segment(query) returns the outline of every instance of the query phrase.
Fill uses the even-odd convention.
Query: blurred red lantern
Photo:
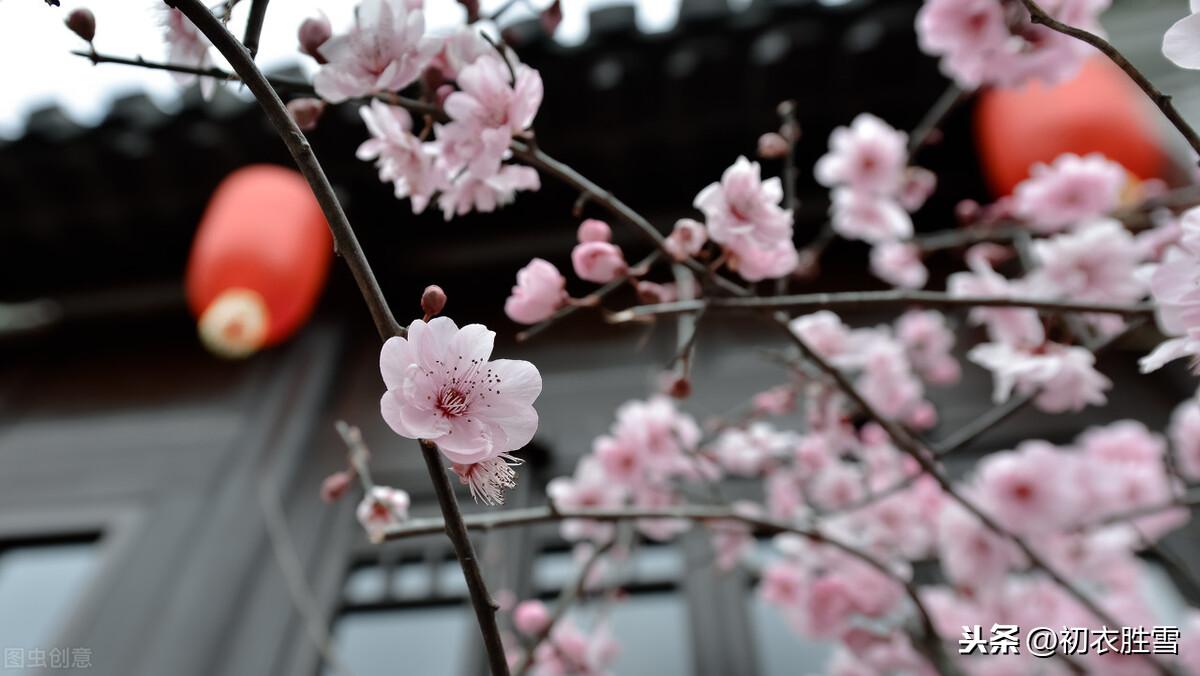
[[[1169,169],[1169,157],[1163,146],[1150,104],[1127,76],[1107,59],[1096,57],[1089,60],[1074,79],[1053,87],[1035,82],[1018,89],[990,89],[981,93],[976,110],[976,134],[983,170],[991,188],[998,197],[1010,194],[1017,183],[1026,178],[1032,165],[1038,162],[1049,163],[1062,153],[1086,154],[1097,152],[1122,165],[1140,180],[1165,177]]]
[[[263,347],[279,343],[293,334],[309,317],[324,285],[332,255],[332,240],[320,207],[303,177],[295,171],[272,165],[255,165],[236,170],[221,182],[209,203],[193,242],[185,282],[186,294],[192,313],[197,317],[200,336],[209,349],[224,357],[245,357]]]

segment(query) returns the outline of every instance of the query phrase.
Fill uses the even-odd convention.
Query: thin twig
[[[974,91],[964,90],[952,83],[939,97],[918,124],[909,137],[908,152],[910,159],[932,142],[934,137],[949,116],[974,95]]]
[[[1152,315],[1155,307],[1149,303],[1134,304],[1098,303],[999,296],[954,296],[941,292],[894,289],[890,290],[808,294],[764,297],[715,298],[684,300],[667,303],[638,306],[607,316],[610,323],[625,323],[639,318],[695,312],[703,309],[714,310],[771,310],[808,311],[822,309],[843,309],[860,310],[911,305],[938,307],[1026,307],[1045,312],[1068,313],[1094,313],[1113,314],[1127,317]]]
[[[1200,156],[1200,137],[1178,111],[1174,105],[1171,97],[1160,90],[1118,50],[1105,39],[1093,33],[1061,22],[1051,16],[1033,0],[1020,0],[1030,13],[1032,22],[1087,43],[1100,51],[1127,74],[1162,112],[1170,122],[1183,136],[1192,149]]]
[[[252,0],[250,8],[243,40],[243,44],[250,53],[252,58],[256,56],[258,50],[260,37],[264,22],[268,4],[268,0]]]
[[[199,0],[166,0],[168,5],[180,10],[229,62],[258,102],[312,188],[328,222],[339,250],[345,259],[368,306],[381,340],[405,333],[395,319],[339,202],[304,134],[295,124],[276,92],[258,68],[247,50]],[[446,531],[454,547],[464,574],[494,676],[508,676],[508,667],[495,616],[495,604],[488,591],[465,529],[455,496],[435,443],[421,441],[421,447],[447,526]]]

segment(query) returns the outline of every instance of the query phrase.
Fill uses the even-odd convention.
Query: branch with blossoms
[[[829,192],[829,218],[806,249],[795,247],[800,102],[780,105],[781,128],[758,137],[759,160],[778,161],[781,177],[764,175],[764,165],[744,155],[695,195],[693,213],[664,228],[538,145],[533,127],[544,94],[540,74],[478,24],[478,7],[451,33],[432,35],[413,0],[363,0],[344,33],[322,19],[307,19],[297,32],[301,50],[321,65],[312,84],[267,80],[251,58],[268,3],[255,0],[242,43],[227,31],[228,5],[219,17],[194,0],[175,0],[164,21],[170,55],[164,63],[101,54],[91,45],[96,29],[74,13],[67,24],[89,43],[86,59],[166,70],[207,90],[237,78],[252,92],[309,181],[385,343],[381,351],[382,417],[396,434],[419,441],[443,517],[409,520],[407,492],[373,483],[362,438],[347,426],[340,429],[351,450],[348,469],[329,477],[322,493],[335,500],[358,478],[364,494],[357,516],[373,540],[446,533],[459,556],[493,674],[509,673],[510,659],[467,531],[558,522],[564,539],[592,552],[579,577],[581,585],[617,540],[616,523],[645,539],[667,541],[696,526],[710,533],[719,568],[744,566],[755,535],[774,536],[774,556],[760,571],[759,592],[798,633],[838,644],[831,672],[977,673],[991,664],[948,653],[964,621],[983,625],[1022,620],[1022,607],[1052,608],[1037,624],[1115,625],[1151,616],[1135,581],[1145,567],[1137,555],[1192,517],[1185,483],[1200,480],[1200,402],[1182,403],[1163,437],[1130,420],[1085,430],[1065,446],[1034,440],[986,456],[961,478],[951,479],[940,460],[1027,405],[1047,414],[1075,413],[1106,402],[1112,383],[1096,366],[1096,354],[1155,317],[1168,339],[1140,362],[1145,371],[1200,352],[1200,301],[1194,293],[1200,268],[1200,215],[1194,195],[1132,180],[1123,166],[1104,156],[1067,154],[1035,166],[1009,197],[986,206],[964,200],[957,210],[964,227],[918,236],[915,220],[938,184],[936,174],[912,161],[957,106],[981,89],[1068,80],[1094,44],[1125,68],[1195,147],[1195,135],[1166,99],[1097,33],[1102,2],[1057,1],[1048,13],[1031,0],[925,0],[916,20],[918,42],[954,81],[910,135],[867,113],[834,131],[812,174]],[[608,432],[594,439],[572,474],[549,482],[547,507],[461,515],[449,471],[484,505],[498,506],[518,479],[519,452],[536,434],[541,375],[527,362],[491,359],[494,332],[441,317],[447,298],[433,286],[422,296],[421,317],[402,327],[396,320],[305,137],[328,105],[356,103],[368,135],[357,152],[417,215],[435,204],[445,219],[499,209],[550,177],[579,192],[574,218],[593,205],[655,247],[654,253],[631,266],[604,220],[584,219],[570,255],[571,273],[594,289],[577,300],[567,293],[568,278],[550,261],[536,258],[519,271],[504,310],[528,338],[584,308],[614,304],[617,289],[635,287],[639,304],[605,312],[614,323],[680,314],[675,353],[659,393],[621,405]],[[790,341],[788,381],[759,391],[748,413],[702,428],[679,404],[693,388],[690,367],[701,332],[697,316],[712,311],[754,312]],[[518,671],[603,673],[612,664],[612,640],[518,606],[511,621],[528,641]],[[935,444],[923,439],[939,419],[931,391],[959,382],[956,323],[937,309],[961,308],[987,338],[967,349],[967,359],[992,372],[994,408]],[[836,237],[870,247],[869,270],[893,290],[790,294]],[[747,503],[692,504],[685,490],[726,480],[755,485]],[[928,254],[964,248],[963,267],[949,276],[944,290],[929,290]],[[896,320],[872,327],[849,327],[834,310],[904,309]],[[1191,16],[1168,33],[1168,55],[1190,63]],[[1112,664],[1102,655],[1063,654],[1063,668],[1109,674]],[[1159,673],[1200,666],[1183,657],[1141,655],[1135,665]],[[213,67],[208,55],[214,45],[233,66],[232,74]],[[930,581],[914,583],[913,566],[933,564]],[[788,430],[782,416],[802,412],[804,426]],[[559,620],[580,594],[566,595],[554,613]],[[276,90],[306,95],[284,105]],[[1042,666],[1020,661],[1013,669],[1031,673]],[[554,26],[557,2],[542,18]]]

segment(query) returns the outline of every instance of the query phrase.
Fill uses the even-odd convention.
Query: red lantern
[[[211,199],[196,234],[188,264],[185,285],[189,307],[198,320],[200,336],[210,350],[224,357],[243,357],[288,338],[308,319],[324,285],[332,255],[332,239],[320,208],[304,178],[295,171],[272,165],[255,165],[236,170],[222,181]]]
[[[1026,178],[1032,165],[1039,162],[1049,163],[1062,153],[1086,154],[1095,152],[1119,163],[1139,179],[1163,178],[1169,170],[1169,158],[1162,145],[1152,109],[1141,92],[1122,71],[1106,59],[1096,57],[1089,60],[1074,79],[1050,88],[1037,81],[1018,89],[988,89],[980,95],[975,115],[977,142],[984,172],[994,193],[999,196],[1009,195],[1017,183]]]

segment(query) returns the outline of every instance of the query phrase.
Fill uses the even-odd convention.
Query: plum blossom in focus
[[[435,192],[446,187],[448,178],[444,170],[436,164],[437,152],[435,145],[423,142],[412,133],[412,118],[407,110],[375,100],[360,109],[360,114],[371,136],[358,147],[356,154],[360,160],[375,160],[381,181],[393,183],[396,198],[411,198],[413,212],[418,214],[424,211]]]
[[[354,25],[348,33],[336,35],[323,43],[318,51],[327,61],[316,75],[313,82],[317,94],[331,103],[339,103],[351,98],[366,96],[381,92],[395,92],[415,82],[439,50],[439,40],[425,35],[424,13],[418,9],[411,9],[401,0],[363,0],[356,8]]]
[[[524,324],[535,324],[548,318],[567,303],[568,296],[565,290],[566,280],[553,264],[540,258],[535,258],[527,265],[518,271],[516,283],[504,306],[505,313],[513,321]]]
[[[457,78],[459,89],[446,98],[445,109],[452,122],[437,126],[437,135],[442,143],[442,156],[452,174],[465,167],[477,178],[484,179],[497,173],[515,134],[521,133],[531,125],[544,96],[542,81],[537,71],[522,63],[511,66],[517,77],[513,82],[509,64],[496,55],[486,54],[462,69]]]
[[[408,328],[407,337],[391,337],[381,349],[380,368],[387,390],[380,401],[383,418],[398,435],[437,443],[442,453],[456,465],[455,470],[477,495],[490,495],[491,481],[504,483],[512,479],[501,466],[513,460],[508,454],[527,445],[538,427],[538,416],[532,405],[542,388],[541,375],[530,362],[515,360],[490,360],[495,333],[477,323],[460,328],[448,317],[437,317],[430,321],[414,320]],[[471,469],[478,463],[487,467]]]
[[[380,542],[389,529],[407,520],[410,497],[405,491],[385,486],[372,486],[356,509],[356,517],[373,542]]]
[[[924,52],[941,58],[941,70],[966,90],[986,85],[1017,87],[1034,78],[1053,85],[1073,76],[1092,52],[1091,47],[1080,41],[1033,23],[1028,12],[1021,3],[1002,0],[926,0],[917,16],[916,26],[919,45]],[[1098,16],[1110,5],[1110,0],[1042,0],[1039,4],[1047,13],[1065,23],[1095,33],[1102,33]]]
[[[580,278],[594,283],[605,284],[623,275],[629,269],[623,254],[619,247],[607,241],[585,241],[575,245],[571,255],[574,271]]]
[[[1031,176],[1015,186],[1013,206],[1016,214],[1028,223],[1034,231],[1045,234],[1061,231],[1081,221],[1106,215],[1119,205],[1122,192],[1128,181],[1126,169],[1096,152],[1082,157],[1070,153],[1059,156],[1052,164],[1035,164],[1031,170]]]
[[[162,20],[164,31],[164,39],[168,49],[167,62],[175,65],[200,69],[212,68],[211,43],[180,10],[163,6]],[[193,74],[172,72],[171,76],[180,86],[186,86],[198,80],[203,98],[210,99],[215,90],[217,80],[209,77],[199,77]]]
[[[694,206],[704,213],[709,239],[724,246],[731,255],[731,264],[748,281],[781,277],[793,272],[798,262],[798,255],[792,241],[793,214],[779,206],[783,198],[783,188],[779,177],[762,180],[759,164],[741,157],[723,173],[721,180],[706,187],[695,197]]]

